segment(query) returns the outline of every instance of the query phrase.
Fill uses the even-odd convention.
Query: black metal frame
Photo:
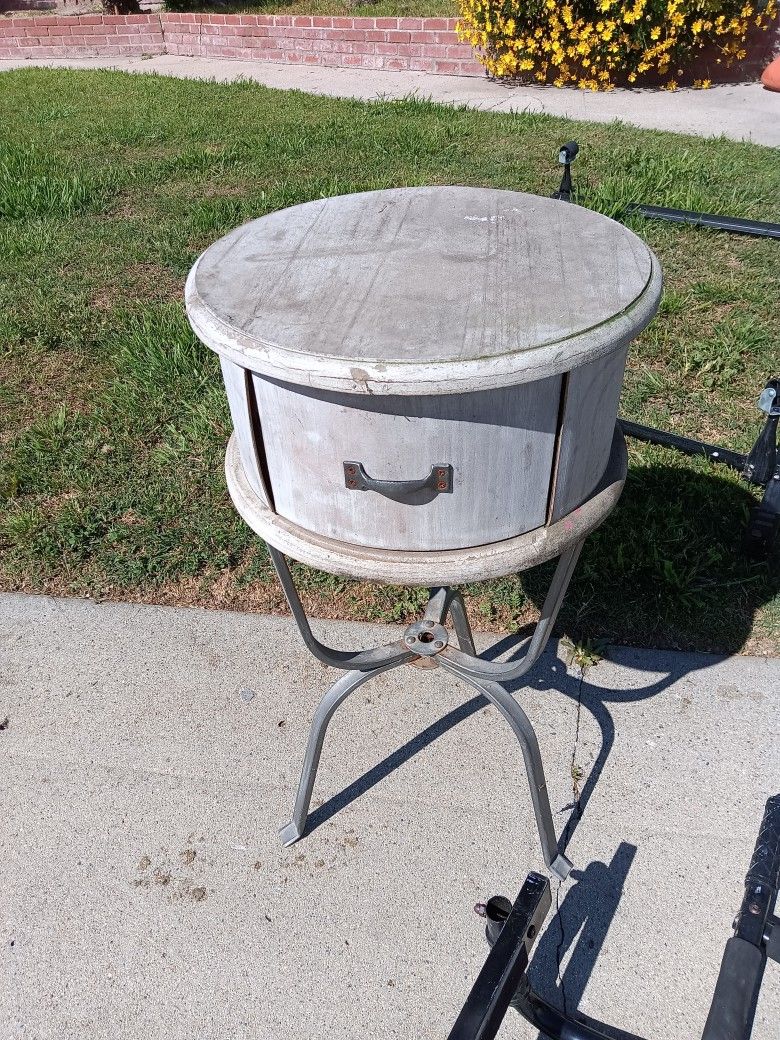
[[[494,897],[478,908],[487,919],[486,936],[492,948],[450,1033],[449,1040],[494,1040],[511,1005],[549,1040],[611,1040],[616,1030],[597,1022],[578,1020],[548,1003],[533,990],[526,975],[532,947],[551,905],[550,880],[532,872],[527,878],[513,906],[506,897]],[[768,800],[746,880],[743,902],[734,923],[734,935],[727,942],[702,1040],[749,1040],[755,1009],[768,957],[780,964],[780,920],[773,914],[780,884],[780,793]],[[634,1034],[619,1031],[624,1040],[643,1040]]]
[[[620,425],[625,435],[649,443],[671,448],[690,456],[704,456],[714,463],[725,465],[739,473],[742,478],[752,485],[765,488],[762,500],[751,511],[744,537],[744,549],[748,555],[760,559],[768,557],[780,530],[780,457],[777,446],[777,430],[780,417],[780,376],[768,380],[759,399],[759,407],[766,412],[766,420],[748,455],[639,424],[620,418]]]
[[[765,489],[761,502],[752,509],[744,537],[744,550],[750,556],[759,559],[769,557],[780,528],[780,462],[777,449],[777,425],[780,414],[780,377],[771,377],[767,382],[759,402],[770,390],[775,393],[766,409],[767,419],[749,454],[743,455],[721,446],[715,446],[622,419],[620,421],[624,434],[644,442],[672,448],[690,456],[702,456],[736,470],[747,482]],[[780,239],[780,224],[758,221],[643,204],[633,204],[626,207],[625,214],[723,231],[729,233]],[[565,168],[559,188],[551,197],[567,202],[575,202],[577,193],[572,181],[571,166],[579,152],[578,142],[570,141],[559,148],[559,161]]]

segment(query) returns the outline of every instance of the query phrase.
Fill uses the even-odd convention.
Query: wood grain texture
[[[567,380],[555,480],[555,487],[551,515],[553,521],[570,512],[587,498],[599,481],[608,462],[625,367],[627,348],[623,347],[606,357],[574,369]]]
[[[262,538],[290,557],[308,565],[337,575],[397,585],[433,586],[486,580],[528,569],[560,555],[578,539],[586,536],[603,522],[617,503],[625,481],[627,466],[627,454],[622,433],[615,427],[609,464],[599,484],[587,501],[559,521],[515,538],[474,548],[434,552],[396,551],[366,548],[331,539],[303,530],[267,508],[253,492],[245,476],[234,436],[228,446],[225,469],[228,488],[235,507],[247,524]]]
[[[247,400],[247,371],[224,358],[220,358],[221,367],[238,450],[240,454],[246,477],[252,489],[263,501],[266,506],[270,505],[269,499],[259,467],[258,452]]]
[[[301,388],[255,376],[255,386],[273,498],[277,512],[299,526],[347,542],[386,549],[430,550],[466,547],[516,536],[545,523],[559,407],[560,378],[475,394],[428,397],[377,398]],[[397,501],[374,491],[355,491],[345,487],[343,462],[360,461],[369,475],[382,480],[411,480],[426,476],[437,462],[454,466],[453,493],[420,492]]]
[[[206,344],[257,372],[304,385],[363,393],[450,393],[508,385],[558,374],[613,350],[616,343],[627,342],[651,319],[660,298],[660,270],[651,252],[635,234],[608,218],[573,205],[522,193],[463,187],[430,187],[373,192],[320,200],[268,215],[238,228],[206,250],[192,270],[186,290],[188,314],[197,333]]]

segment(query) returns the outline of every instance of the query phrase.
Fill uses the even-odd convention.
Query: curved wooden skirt
[[[369,548],[317,535],[294,524],[270,510],[250,486],[243,468],[234,433],[228,444],[225,467],[229,492],[236,509],[251,529],[279,551],[302,563],[336,575],[390,584],[428,586],[451,585],[491,579],[528,569],[560,555],[576,541],[588,535],[604,521],[619,499],[627,474],[627,453],[622,433],[616,425],[608,466],[601,481],[591,496],[577,508],[551,524],[510,539],[472,548],[435,551],[403,551]]]

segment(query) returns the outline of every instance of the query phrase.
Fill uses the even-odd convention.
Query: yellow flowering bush
[[[703,48],[716,47],[716,61],[727,67],[745,58],[747,34],[771,28],[777,16],[777,0],[567,0],[461,0],[460,39],[471,44],[489,74],[498,78],[518,78],[561,86],[574,84],[583,89],[610,90],[619,82],[632,84],[649,75],[666,79],[666,89],[677,89],[672,74],[679,74]],[[694,86],[709,87],[709,80],[696,80]]]

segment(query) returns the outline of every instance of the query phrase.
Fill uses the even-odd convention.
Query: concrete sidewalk
[[[501,718],[439,669],[401,668],[364,685],[336,715],[322,759],[313,829],[289,851],[278,846],[277,827],[288,819],[311,713],[334,675],[306,654],[290,620],[230,613],[2,595],[0,602],[0,865],[2,887],[0,1037],[32,1040],[324,1040],[445,1038],[487,952],[472,904],[497,891],[514,896],[528,870],[542,868],[519,751]],[[560,890],[561,908],[537,946],[533,972],[540,987],[557,1001],[559,964],[568,1005],[661,1040],[692,1040],[700,1034],[766,798],[778,788],[779,660],[618,650],[582,678],[548,650],[519,696],[537,727],[559,830],[569,818],[574,774],[588,803],[567,850],[581,871]],[[780,977],[770,964],[756,1021],[754,1040],[775,1038],[780,1006]],[[385,640],[398,629],[322,622],[316,629],[341,646]],[[535,1035],[512,1012],[500,1035],[530,1040]]]
[[[618,120],[638,126],[705,136],[720,136],[780,147],[780,94],[764,90],[760,84],[720,85],[707,90],[682,89],[674,93],[649,90],[619,90],[603,93],[538,86],[508,86],[477,77],[460,77],[408,72],[374,72],[333,68],[319,68],[235,60],[166,55],[143,58],[23,59],[0,59],[0,71],[37,64],[61,68],[106,68],[226,82],[245,78],[276,88],[301,90],[309,93],[369,100],[379,98],[401,99],[413,94],[439,102],[498,112],[525,111],[605,123]]]

